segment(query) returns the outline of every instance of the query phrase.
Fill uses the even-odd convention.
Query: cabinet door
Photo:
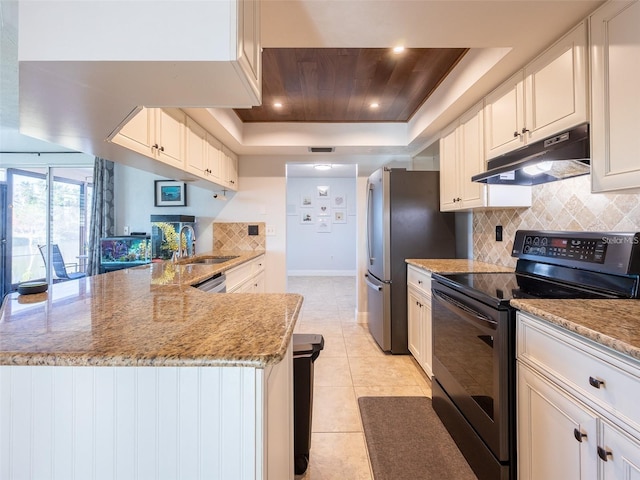
[[[123,146],[146,156],[152,156],[154,152],[151,147],[154,124],[153,109],[142,108],[139,112],[124,125],[119,132],[113,139],[113,142]]]
[[[602,438],[600,448],[603,470],[602,480],[640,480],[640,442],[606,421],[602,421],[601,426]]]
[[[597,425],[596,414],[518,361],[518,389],[517,396],[518,464],[519,480],[561,479],[566,480],[596,480],[598,467],[597,448]]]
[[[522,131],[524,124],[524,89],[523,72],[520,71],[491,93],[485,99],[484,117],[485,133],[485,157],[489,159],[511,151],[524,145]]]
[[[187,119],[186,139],[187,143],[187,152],[185,160],[185,169],[189,172],[202,177],[206,177],[208,168],[207,163],[207,135],[206,131],[189,117]]]
[[[581,23],[525,68],[525,89],[524,94],[526,119],[525,124],[526,142],[540,140],[587,121],[587,104],[586,25]]]
[[[180,168],[184,168],[185,149],[185,140],[186,116],[180,109],[156,109],[156,142],[158,145],[157,151],[158,159],[166,163]]]
[[[223,185],[222,150],[222,145],[217,139],[209,134],[207,134],[207,157],[208,175],[208,179],[217,183]]]
[[[458,143],[459,141],[459,153],[458,157],[459,169],[459,187],[462,199],[462,206],[465,208],[480,207],[485,205],[484,193],[486,188],[484,184],[470,181],[472,176],[485,171],[484,150],[484,133],[482,104],[480,104],[465,115],[461,117],[460,121]]]
[[[456,210],[461,200],[458,190],[457,145],[457,130],[456,126],[452,126],[449,131],[446,131],[440,140],[439,146],[440,152],[440,207],[441,211],[445,211]]]
[[[640,96],[638,92],[638,80],[640,71],[640,1],[616,1],[607,3],[593,14],[590,19],[590,33],[592,68],[591,98],[592,104],[591,132],[592,148],[592,191],[599,192],[640,188],[640,163],[637,156],[640,151]]]
[[[418,363],[422,365],[423,357],[423,351],[421,327],[422,306],[420,294],[416,292],[413,288],[409,287],[407,294],[408,304],[408,348]]]
[[[236,191],[238,188],[238,159],[236,155],[232,152],[223,147],[223,150],[225,158],[225,169],[227,182],[227,186],[232,190]]]

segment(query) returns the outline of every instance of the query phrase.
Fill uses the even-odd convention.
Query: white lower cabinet
[[[226,272],[226,287],[227,293],[265,293],[265,284],[264,280],[265,272],[265,254],[260,256],[231,269]]]
[[[430,379],[432,375],[432,333],[431,310],[431,274],[412,265],[408,265],[407,273],[408,325],[408,348]]]
[[[640,383],[640,361],[612,351],[589,340],[531,315],[518,312],[517,355],[518,384],[517,395],[518,455],[518,479],[523,480],[555,479],[568,480],[640,480],[640,410],[637,406]]]

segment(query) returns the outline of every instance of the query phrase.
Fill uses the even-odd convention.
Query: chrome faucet
[[[183,225],[180,230],[178,238],[178,258],[193,256],[195,254],[196,240],[195,235],[195,231],[191,225]],[[190,235],[185,238],[186,246],[183,250],[182,245],[182,236],[186,229],[190,234]],[[188,241],[190,236],[191,240],[190,245]]]

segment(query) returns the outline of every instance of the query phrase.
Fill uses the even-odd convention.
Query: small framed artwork
[[[310,208],[314,206],[314,200],[312,195],[310,195],[302,194],[300,200],[300,207],[305,208]]]
[[[346,212],[345,210],[341,209],[336,209],[334,210],[333,211],[333,223],[339,224],[340,223],[347,223]]]
[[[337,194],[332,197],[332,207],[336,209],[345,209],[346,207],[346,196],[343,194]]]
[[[314,222],[314,215],[312,212],[306,211],[305,212],[301,212],[300,217],[300,222],[301,224],[305,224],[312,225]]]
[[[330,197],[329,192],[330,194],[330,190],[329,186],[317,186],[317,196],[320,200],[320,198],[324,198],[329,199]]]
[[[316,231],[319,233],[330,233],[331,231],[331,221],[330,217],[318,217],[318,219],[316,225]]]
[[[319,199],[317,202],[317,206],[316,210],[317,212],[317,216],[329,216],[331,212],[329,199]]]
[[[170,206],[187,206],[187,200],[186,183],[172,180],[156,180],[154,192],[155,206],[159,207]]]

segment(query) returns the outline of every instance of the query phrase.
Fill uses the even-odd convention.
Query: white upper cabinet
[[[587,39],[585,22],[577,26],[528,65],[487,96],[485,100],[485,138],[486,158],[490,159],[521,147],[528,143],[548,137],[572,127],[588,121],[587,86]]]
[[[597,10],[590,18],[591,60],[591,98],[592,104],[591,143],[592,192],[599,192],[623,190],[639,191],[640,187],[640,103],[640,96],[638,92],[638,78],[640,78],[640,1],[612,1]]]
[[[484,146],[483,105],[479,103],[445,130],[440,142],[440,211],[468,210],[480,207],[527,207],[531,205],[531,187],[496,185],[487,185],[471,181],[471,177],[485,170]]]
[[[113,138],[113,142],[141,154],[155,159],[178,168],[182,169],[184,165],[186,152],[186,115],[179,109],[142,108],[137,114],[127,122]]]

